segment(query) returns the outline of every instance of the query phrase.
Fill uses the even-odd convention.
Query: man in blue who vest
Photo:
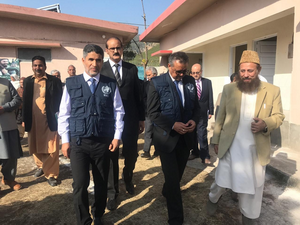
[[[164,198],[166,196],[169,220],[169,224],[175,225],[183,223],[183,211],[181,194],[180,189],[180,183],[189,155],[189,151],[193,146],[193,132],[199,119],[200,111],[199,105],[197,101],[197,91],[194,78],[189,76],[184,76],[187,74],[188,60],[188,56],[183,52],[177,52],[170,55],[168,65],[168,73],[162,75],[151,79],[150,84],[147,103],[148,115],[154,124],[153,131],[153,141],[155,149],[159,151],[163,172],[165,177],[165,181],[162,192]]]
[[[58,119],[58,131],[62,138],[62,151],[65,157],[70,157],[73,177],[73,194],[75,210],[78,224],[87,225],[93,222],[89,212],[89,205],[87,189],[90,181],[89,169],[91,164],[94,181],[95,197],[95,202],[92,207],[92,212],[95,225],[102,224],[101,218],[105,211],[107,195],[107,183],[110,159],[109,155],[109,151],[115,151],[118,147],[122,135],[124,123],[123,124],[124,109],[117,85],[115,80],[101,75],[100,71],[103,64],[103,58],[104,54],[102,48],[93,44],[89,44],[84,47],[82,60],[85,70],[83,74],[67,78],[60,107]]]

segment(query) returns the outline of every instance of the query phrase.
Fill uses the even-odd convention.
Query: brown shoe
[[[21,189],[22,187],[20,184],[13,180],[14,181],[4,180],[4,178],[2,178],[2,184],[7,185],[12,189],[15,191],[17,191]]]

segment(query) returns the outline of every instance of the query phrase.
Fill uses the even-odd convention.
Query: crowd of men
[[[9,186],[16,191],[23,187],[15,180],[18,158],[23,157],[20,142],[25,130],[28,134],[29,153],[33,155],[37,168],[34,176],[39,177],[44,175],[50,186],[58,186],[57,179],[59,175],[59,141],[61,137],[61,150],[64,156],[70,159],[73,178],[73,196],[75,212],[78,224],[102,224],[102,218],[106,207],[110,210],[116,210],[119,192],[119,144],[123,143],[122,154],[124,158],[124,166],[122,174],[127,193],[134,195],[134,170],[138,155],[137,138],[145,130],[145,145],[141,157],[151,158],[150,148],[153,143],[155,149],[154,158],[159,155],[165,180],[162,189],[162,195],[166,198],[169,224],[183,224],[184,218],[180,184],[188,160],[200,157],[203,163],[210,164],[207,135],[207,123],[214,113],[212,82],[202,76],[202,66],[198,63],[191,66],[189,74],[189,58],[185,52],[176,52],[170,55],[168,63],[168,72],[159,76],[155,67],[147,67],[146,72],[147,77],[143,83],[139,80],[137,67],[121,59],[123,52],[123,44],[119,38],[113,36],[107,40],[105,50],[110,60],[103,62],[104,52],[99,45],[89,44],[84,47],[82,61],[85,70],[78,76],[74,66],[70,65],[67,70],[70,76],[62,84],[59,70],[52,70],[50,75],[46,73],[46,62],[43,56],[32,57],[33,76],[21,79],[22,83],[17,91],[7,79],[0,78],[0,162],[2,166],[2,183]],[[211,187],[206,211],[212,216],[217,209],[217,203],[227,188],[238,194],[239,207],[243,217],[243,224],[253,224],[253,219],[259,218],[261,206],[266,164],[270,162],[270,132],[281,125],[284,118],[279,87],[260,81],[259,76],[261,68],[257,52],[247,50],[243,52],[240,62],[239,72],[232,77],[232,83],[224,86],[214,130],[214,134],[211,142],[219,159],[215,180]],[[92,169],[95,192],[91,218],[89,208],[88,189],[90,178],[90,165]]]

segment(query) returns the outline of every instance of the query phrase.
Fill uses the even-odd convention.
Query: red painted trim
[[[169,55],[172,54],[173,51],[171,50],[160,50],[151,54],[152,57],[155,56]]]
[[[29,42],[11,41],[0,41],[0,46],[6,46],[23,47],[30,47],[37,48],[41,47],[50,48],[60,48],[61,46],[61,44],[59,43],[49,43],[33,42]]]
[[[139,37],[140,42],[142,40],[152,31],[161,23],[177,9],[187,0],[176,0],[158,17],[140,36]]]

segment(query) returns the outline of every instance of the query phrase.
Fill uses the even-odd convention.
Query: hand
[[[4,109],[1,105],[0,108],[0,115],[4,113]]]
[[[208,119],[211,119],[212,115],[209,114],[208,117]]]
[[[178,133],[182,135],[188,132],[188,130],[187,125],[181,122],[175,122],[173,126],[173,130],[174,130]]]
[[[191,133],[192,132],[193,132],[196,126],[196,125],[195,121],[191,120],[190,120],[185,124],[186,126],[187,132]]]
[[[23,121],[22,123],[22,127],[25,127],[25,123]]]
[[[110,145],[109,144],[109,149],[112,153],[113,152],[119,147],[119,140],[117,139],[113,139]]]
[[[262,119],[258,118],[253,118],[254,122],[251,123],[251,129],[252,133],[257,133],[264,130],[266,126],[266,124]]]
[[[144,121],[139,121],[139,134],[141,134],[144,130],[145,126]]]
[[[215,144],[214,146],[214,150],[217,155],[218,155],[218,144]]]
[[[70,158],[70,144],[68,143],[64,143],[63,145],[62,143],[62,148],[61,149],[63,154],[66,158]]]

